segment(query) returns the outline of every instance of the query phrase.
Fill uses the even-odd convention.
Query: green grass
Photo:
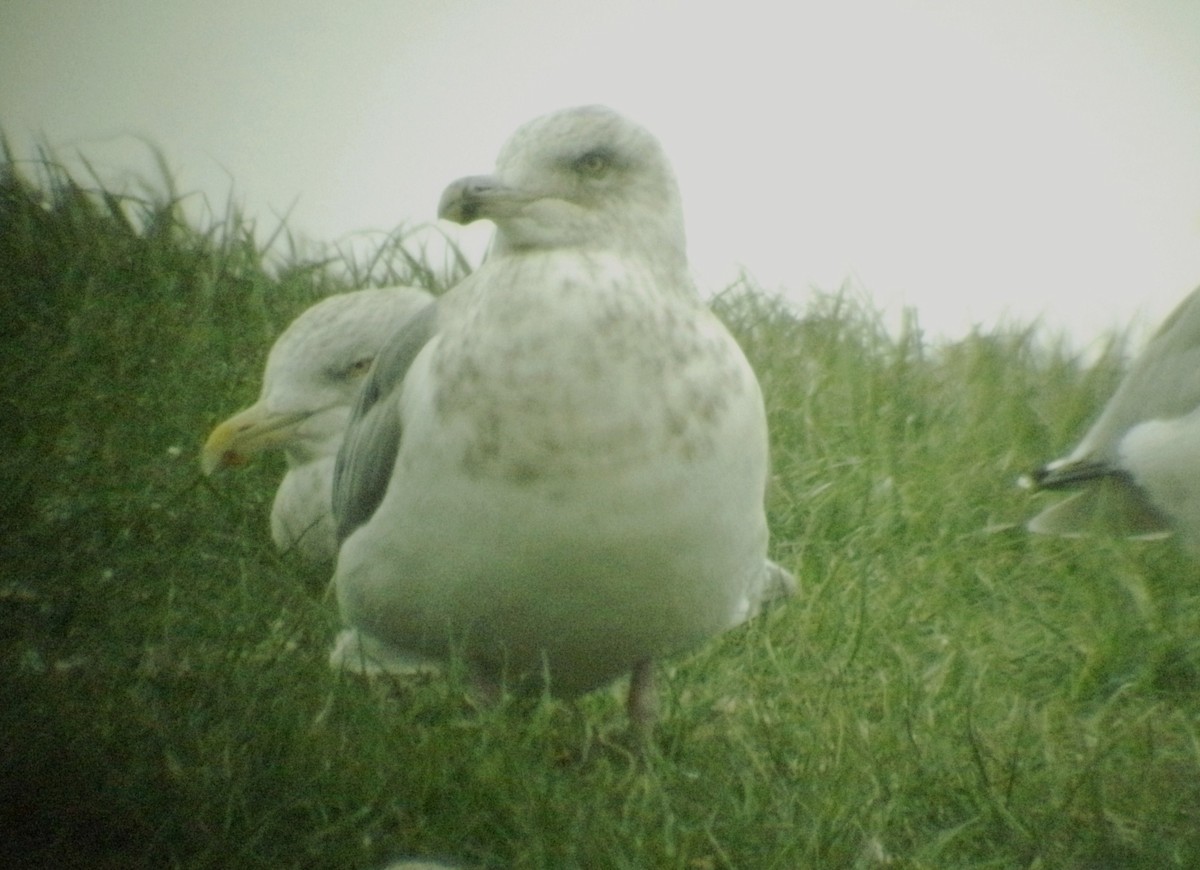
[[[429,264],[397,242],[366,263],[288,261],[270,268],[249,224],[235,212],[205,228],[186,225],[168,179],[137,200],[94,189],[47,163],[16,164],[9,155],[0,170],[0,313],[4,449],[0,457],[4,573],[0,583],[0,861],[35,867],[376,868],[398,855],[441,855],[486,868],[1147,868],[1200,866],[1200,579],[1172,543],[1031,538],[1019,525],[1042,503],[1013,486],[1019,473],[1071,446],[1121,375],[1122,342],[1086,365],[1064,344],[1030,329],[1005,328],[944,345],[925,341],[913,317],[899,336],[887,333],[868,299],[817,292],[798,314],[747,286],[733,287],[715,303],[760,372],[771,422],[775,472],[769,499],[773,555],[801,577],[801,595],[758,620],[662,667],[665,717],[644,767],[623,751],[620,698],[601,691],[576,704],[514,702],[473,711],[455,678],[385,689],[339,680],[325,665],[337,619],[323,576],[271,547],[266,520],[281,459],[208,483],[198,475],[197,451],[210,426],[254,397],[267,347],[289,319],[321,295],[369,282],[413,280],[436,289],[461,275],[462,263]]]

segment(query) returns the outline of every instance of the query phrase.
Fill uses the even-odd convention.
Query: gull
[[[768,470],[768,433],[760,385],[736,341],[700,299],[689,276],[680,199],[672,170],[656,138],[607,107],[562,110],[526,123],[502,147],[494,175],[463,178],[448,185],[438,216],[463,225],[484,218],[496,224],[491,250],[477,271],[399,329],[376,360],[359,396],[337,463],[333,498],[339,541],[335,583],[342,620],[363,642],[442,662],[460,656],[481,692],[544,690],[569,699],[631,673],[628,706],[633,731],[644,738],[657,718],[653,661],[694,647],[755,614],[766,600],[793,592],[793,576],[768,559],[764,496]],[[353,657],[334,652],[333,666],[355,668]]]
[[[258,401],[213,428],[200,453],[203,473],[244,465],[253,455],[272,448],[284,451],[288,467],[273,501],[270,524],[273,541],[280,550],[296,552],[307,561],[332,565],[337,551],[331,505],[333,467],[357,392],[374,358],[393,331],[432,301],[430,294],[414,288],[396,287],[355,291],[330,296],[306,309],[281,334],[269,352]]]
[[[1195,290],[1169,315],[1135,361],[1092,427],[1071,453],[1036,470],[1022,482],[1032,489],[1083,489],[1077,494],[1042,511],[1027,524],[1035,532],[1076,537],[1090,530],[1100,516],[1116,533],[1142,537],[1161,537],[1175,531],[1191,554],[1200,557],[1200,289]]]

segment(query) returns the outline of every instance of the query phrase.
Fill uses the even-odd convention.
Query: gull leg
[[[649,744],[658,713],[657,692],[654,677],[654,662],[649,658],[636,663],[632,671],[627,706],[631,730],[638,743],[643,747]]]
[[[472,669],[469,681],[469,700],[477,709],[493,709],[500,705],[504,695],[502,683],[494,678],[486,676]]]

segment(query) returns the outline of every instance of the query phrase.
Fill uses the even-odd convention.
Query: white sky
[[[569,105],[601,101],[642,122],[662,139],[681,179],[694,270],[704,291],[718,291],[744,267],[766,287],[802,301],[811,286],[834,290],[849,276],[889,310],[912,304],[929,333],[952,336],[1005,317],[1024,323],[1039,316],[1085,340],[1140,313],[1152,325],[1200,281],[1200,2],[1185,0],[856,0],[840,3],[740,1],[701,8],[684,0],[519,0],[205,0],[0,0],[0,127],[23,154],[39,134],[65,157],[79,151],[116,181],[153,172],[140,136],[162,147],[183,191],[202,191],[220,213],[230,190],[265,230],[291,206],[290,227],[317,241],[336,242],[350,233],[431,221],[443,186],[458,176],[488,171],[507,134],[536,114]],[[478,252],[487,230],[444,227]]]

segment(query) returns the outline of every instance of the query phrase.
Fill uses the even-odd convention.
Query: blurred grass
[[[640,769],[612,738],[624,725],[619,700],[600,692],[575,705],[515,702],[487,712],[469,709],[454,678],[381,690],[338,680],[324,664],[337,619],[322,576],[273,551],[265,523],[280,465],[267,462],[210,485],[199,477],[195,453],[211,425],[255,396],[267,347],[289,320],[318,297],[356,285],[412,281],[438,290],[462,274],[462,262],[434,265],[399,238],[365,261],[288,259],[273,263],[235,208],[210,226],[189,226],[166,174],[141,197],[120,196],[66,174],[49,159],[21,165],[7,151],[0,172],[0,368],[3,377],[0,629],[0,828],[7,833],[1,863],[34,867],[379,867],[396,855],[442,855],[487,868],[1099,868],[1200,866],[1200,593],[1196,569],[1169,543],[1032,539],[1019,526],[1039,505],[1013,485],[1018,474],[1070,446],[1112,390],[1124,362],[1120,337],[1086,365],[1064,341],[1027,327],[981,332],[947,345],[925,341],[915,316],[890,335],[866,298],[815,292],[799,313],[742,283],[714,303],[752,358],[767,397],[775,458],[770,504],[774,555],[801,576],[802,594],[758,621],[666,666],[658,755]]]

